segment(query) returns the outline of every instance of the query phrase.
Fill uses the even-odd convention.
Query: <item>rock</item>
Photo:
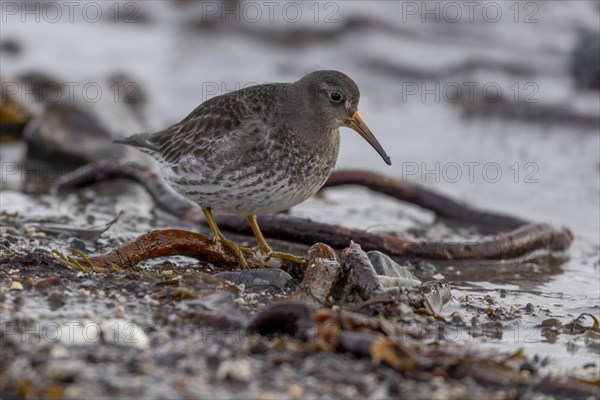
[[[58,309],[65,305],[66,301],[65,300],[64,292],[61,290],[53,290],[48,294],[47,301],[50,309],[53,311]]]
[[[10,38],[8,39],[2,40],[0,43],[0,52],[2,52],[11,55],[17,55],[22,52],[22,48],[21,43],[14,38]]]
[[[201,299],[180,301],[175,307],[176,316],[184,320],[198,322],[204,325],[215,327],[221,329],[240,329],[247,325],[249,318],[247,314],[239,308],[233,296],[230,292],[216,292]]]
[[[351,241],[349,246],[342,251],[343,267],[344,271],[350,272],[351,280],[353,288],[363,300],[367,300],[376,294],[381,293],[385,290],[380,281],[377,273],[369,258],[359,245]]]
[[[427,282],[420,287],[422,293],[424,297],[424,306],[431,314],[436,315],[440,314],[444,305],[449,301],[450,301],[452,297],[450,289],[448,285],[437,282]]]
[[[39,280],[34,284],[35,289],[42,293],[47,293],[56,288],[62,288],[64,287],[63,283],[61,279],[58,275],[54,275],[47,278]]]
[[[86,244],[81,240],[77,238],[73,237],[72,237],[67,240],[67,242],[71,248],[81,251],[85,253],[89,252],[90,251],[86,248]]]
[[[430,262],[422,260],[418,261],[410,264],[419,275],[419,276],[424,277],[433,277],[437,272],[437,267],[433,264]]]
[[[150,341],[148,337],[142,329],[136,324],[123,319],[113,319],[104,321],[99,325],[102,333],[102,340],[106,343],[116,344],[118,345],[132,347],[139,349],[146,349],[149,347]]]
[[[18,281],[12,281],[10,286],[10,290],[16,290],[20,291],[24,289],[22,283]]]
[[[218,272],[215,276],[232,282],[238,285],[244,285],[246,289],[259,290],[264,290],[270,288],[274,288],[279,290],[283,290],[287,287],[291,286],[293,282],[293,278],[285,272],[279,269],[258,270],[253,270],[234,272]]]
[[[578,87],[586,89],[600,89],[600,33],[592,31],[581,31],[579,35],[578,41],[573,51],[571,58],[571,73]]]
[[[27,145],[25,160],[22,165],[24,179],[23,183],[23,190],[32,193],[38,193],[47,191],[60,175],[67,174],[76,167],[92,163],[101,159],[117,159],[125,154],[124,147],[112,142],[111,133],[105,125],[105,120],[101,120],[85,108],[86,103],[76,105],[60,101],[45,104],[40,102],[42,109],[41,113],[29,122],[24,129],[23,134],[24,141]],[[40,180],[40,175],[38,171],[43,171],[44,178]],[[37,90],[44,90],[42,85]],[[51,94],[53,89],[49,89]]]
[[[387,287],[418,287],[422,282],[411,273],[409,272],[407,268],[398,264],[388,256],[378,251],[369,251],[367,255],[379,277],[382,286]]]
[[[249,324],[248,329],[248,333],[258,333],[265,336],[271,336],[275,334],[284,334],[304,340],[308,339],[307,333],[314,325],[312,318],[312,312],[308,305],[300,302],[286,301],[287,302],[275,303],[270,305],[257,314]]]
[[[236,294],[239,292],[239,288],[233,284],[227,278],[219,277],[218,274],[212,275],[207,273],[195,271],[186,271],[181,277],[181,283],[183,286],[191,289],[199,294],[204,294],[208,295],[220,291],[228,291]]]
[[[335,252],[332,248],[322,243],[316,243],[309,249],[305,268],[305,272],[303,280],[296,290],[294,294],[288,298],[292,300],[307,302],[318,308],[327,302],[335,286],[339,279],[342,269]]]
[[[127,106],[131,108],[136,113],[136,117],[142,121],[143,121],[142,111],[144,107],[148,102],[146,93],[134,79],[125,72],[118,72],[109,76],[108,80],[111,84],[111,88],[116,86],[119,99]]]
[[[123,148],[113,143],[110,133],[100,121],[84,109],[68,103],[57,102],[48,104],[43,113],[31,124],[26,127],[25,138],[28,145],[27,150],[27,158],[31,160],[37,160],[71,166],[82,165],[104,158],[114,158],[123,155]]]
[[[55,381],[69,383],[74,382],[84,369],[83,363],[79,360],[51,360],[47,365],[45,369],[45,375],[49,378]]]

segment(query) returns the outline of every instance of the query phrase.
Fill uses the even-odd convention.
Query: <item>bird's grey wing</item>
[[[182,121],[162,131],[154,133],[140,133],[114,142],[132,146],[152,156],[161,162],[172,164],[180,162],[183,157],[211,148],[213,143],[222,140],[222,137],[230,137],[230,132],[239,128],[246,115],[231,116],[209,104],[203,103]]]
[[[231,153],[240,154],[247,150],[251,151],[257,140],[264,136],[265,127],[272,115],[273,107],[272,85],[261,85],[210,99],[199,106],[182,121],[149,141],[158,145],[160,154],[167,163],[176,163],[181,161],[183,157],[192,157],[197,160],[209,160],[215,157],[222,158]]]
[[[259,132],[263,131],[273,108],[272,95],[273,85],[261,85],[220,96],[207,100],[190,113],[184,120],[158,133],[134,135],[121,142],[135,146],[152,155],[161,162],[172,165],[199,161],[204,160],[208,162],[217,157],[222,159],[228,155],[234,154],[243,155],[245,150],[252,150],[260,136]]]

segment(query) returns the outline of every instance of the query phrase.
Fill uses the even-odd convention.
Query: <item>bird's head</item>
[[[360,92],[355,82],[346,75],[338,71],[329,70],[311,72],[299,80],[293,86],[299,99],[303,105],[309,109],[310,117],[322,124],[337,128],[342,127],[349,127],[358,133],[377,151],[387,164],[391,165],[390,159],[381,145],[367,126],[358,113],[358,105],[360,97]]]

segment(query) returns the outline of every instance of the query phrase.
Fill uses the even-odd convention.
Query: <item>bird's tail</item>
[[[139,148],[143,150],[154,152],[159,151],[159,146],[151,140],[152,134],[144,133],[136,134],[129,137],[122,139],[114,140],[114,143],[124,144]]]

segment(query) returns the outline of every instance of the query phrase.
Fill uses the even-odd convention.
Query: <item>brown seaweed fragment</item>
[[[126,243],[103,255],[88,257],[79,252],[81,259],[70,259],[70,263],[76,263],[75,267],[79,266],[97,271],[129,268],[144,260],[160,257],[178,255],[190,257],[222,267],[235,267],[239,264],[237,258],[224,250],[221,246],[206,236],[193,232],[171,229],[165,230],[155,230],[142,235],[130,242]],[[281,267],[282,260],[274,258],[268,259],[257,255],[248,259],[249,266],[260,267]],[[68,262],[64,256],[62,261]]]

